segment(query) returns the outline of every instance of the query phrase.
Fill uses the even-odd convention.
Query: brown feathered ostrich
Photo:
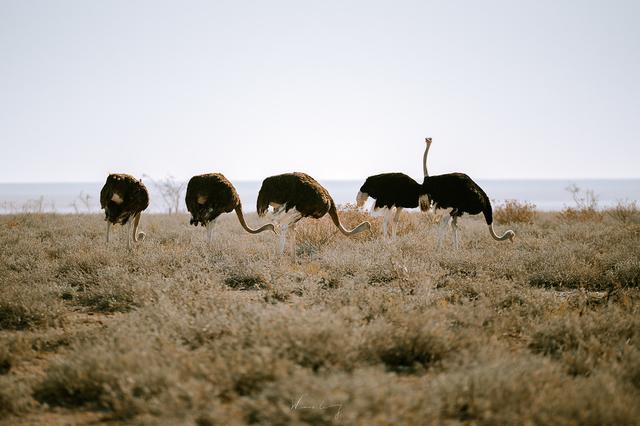
[[[106,238],[107,244],[110,239],[110,228],[112,224],[120,224],[124,225],[128,223],[127,242],[127,247],[131,248],[131,238],[135,242],[143,240],[145,236],[145,232],[138,232],[138,228],[141,214],[148,206],[149,202],[149,197],[147,189],[141,181],[130,175],[126,174],[110,174],[107,179],[101,191],[100,196],[101,208],[105,210],[105,219],[107,223]],[[133,224],[133,232],[130,231]]]
[[[289,227],[293,233],[291,255],[295,257],[295,224],[301,219],[307,217],[318,219],[328,213],[336,227],[347,237],[370,229],[370,223],[365,221],[351,230],[345,229],[338,216],[336,206],[334,201],[326,189],[310,176],[304,173],[294,172],[269,177],[264,180],[258,194],[257,203],[257,211],[259,216],[264,216],[270,205],[274,210],[274,216],[281,229],[279,248],[279,254],[283,255],[286,242],[286,235]]]
[[[207,241],[211,242],[214,225],[218,217],[223,213],[228,213],[235,210],[241,225],[246,231],[252,234],[256,234],[268,230],[275,232],[275,228],[273,224],[266,224],[256,229],[250,228],[246,223],[243,215],[241,203],[239,196],[235,188],[225,176],[219,173],[211,173],[193,176],[188,183],[185,199],[186,206],[191,215],[190,224],[198,226],[199,224],[207,228]]]
[[[432,204],[437,209],[452,209],[449,214],[442,219],[438,241],[441,246],[447,228],[450,221],[454,234],[453,246],[459,248],[459,241],[457,219],[465,213],[473,215],[483,213],[491,235],[494,240],[501,241],[508,240],[513,241],[515,234],[513,230],[508,230],[501,236],[496,235],[493,226],[493,215],[492,208],[489,198],[479,185],[472,180],[469,176],[463,173],[451,173],[433,176],[428,176],[426,165],[426,152],[423,160],[425,176],[420,191],[419,201],[422,209],[428,209]]]
[[[368,177],[365,182],[361,187],[356,197],[356,205],[361,208],[369,197],[376,201],[372,207],[372,212],[382,209],[384,219],[382,231],[383,239],[387,239],[388,222],[391,220],[392,226],[392,232],[391,239],[396,240],[397,228],[401,211],[405,208],[415,208],[419,206],[419,198],[421,185],[412,178],[403,173],[384,173]],[[423,158],[423,167],[424,175],[427,176],[427,171],[426,164],[427,156],[432,140],[431,138],[425,138],[426,146]]]

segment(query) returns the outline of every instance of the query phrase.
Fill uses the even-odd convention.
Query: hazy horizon
[[[575,186],[580,189],[579,197],[587,197],[587,191],[594,195],[599,207],[610,208],[621,202],[640,202],[640,179],[591,179],[587,180],[555,179],[532,180],[478,179],[477,181],[485,190],[494,204],[498,205],[506,200],[513,200],[535,204],[537,209],[548,211],[558,210],[576,204],[568,188]],[[90,182],[60,183],[0,183],[0,214],[35,210],[54,211],[59,213],[99,211],[99,195],[103,182]],[[364,180],[319,180],[325,186],[337,204],[354,203],[356,194]],[[233,183],[242,201],[243,209],[248,212],[255,212],[256,200],[262,180],[235,180]],[[166,212],[168,205],[175,206],[172,201],[166,202],[158,186],[148,178],[145,183],[150,192],[151,201],[147,212]],[[179,200],[180,209],[185,210],[184,199],[185,181],[178,181],[177,184],[182,184],[182,193]]]
[[[110,171],[162,178],[170,174],[183,181],[203,172],[220,171],[233,181],[253,181],[288,171],[304,171],[320,180],[359,180],[373,174],[396,171],[420,178],[425,136],[434,138],[429,160],[430,174],[464,171],[475,179],[638,179],[640,116],[640,26],[640,3],[631,1],[588,1],[577,3],[547,1],[431,2],[418,1],[236,2],[121,1],[93,2],[70,0],[65,2],[0,0],[0,149],[0,182],[102,182]]]

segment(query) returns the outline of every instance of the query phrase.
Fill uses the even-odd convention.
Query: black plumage
[[[493,229],[493,215],[491,203],[484,190],[467,175],[463,173],[450,173],[425,177],[421,189],[420,203],[422,208],[427,208],[432,204],[438,209],[452,208],[450,215],[453,219],[454,232],[457,246],[457,227],[456,220],[465,213],[473,215],[482,213],[493,238],[500,241],[508,239],[512,241],[515,235],[513,231],[509,230],[499,237],[495,233]]]
[[[426,194],[436,209],[441,209],[454,208],[450,216],[462,216],[465,212],[472,215],[483,213],[487,224],[491,225],[493,221],[492,216],[492,210],[489,198],[483,190],[467,175],[463,173],[449,173],[447,174],[425,177],[420,191],[420,195]]]
[[[395,207],[410,208],[415,208],[419,206],[420,184],[410,177],[402,173],[384,173],[368,177],[365,182],[360,188],[360,192],[367,195],[375,200],[374,208],[391,208]]]
[[[145,234],[137,232],[141,212],[145,210],[149,204],[149,195],[146,187],[141,181],[130,175],[126,174],[110,174],[107,179],[100,193],[100,199],[101,207],[105,212],[105,219],[107,222],[107,241],[109,241],[109,232],[111,224],[131,224],[130,219],[133,219],[133,241],[137,241],[144,238]],[[128,246],[131,242],[128,238]]]
[[[365,182],[361,187],[356,197],[356,203],[358,207],[362,207],[369,196],[375,200],[374,209],[385,209],[382,231],[383,238],[387,239],[387,234],[388,222],[391,220],[392,228],[391,238],[395,241],[400,214],[403,208],[414,208],[419,206],[419,200],[421,185],[410,177],[402,173],[385,173],[368,177]],[[391,219],[392,209],[395,209],[395,213]]]
[[[294,172],[269,177],[264,179],[258,195],[257,204],[257,211],[260,216],[264,216],[270,205],[279,213],[290,214],[282,225],[283,229],[281,236],[281,253],[283,253],[287,227],[291,225],[295,233],[295,223],[305,217],[309,217],[319,219],[328,213],[336,227],[345,235],[349,236],[370,229],[370,222],[363,222],[351,230],[345,229],[341,223],[337,213],[337,209],[334,201],[326,189],[310,176],[304,173]]]
[[[404,173],[393,172],[369,176],[361,187],[356,197],[356,205],[361,208],[369,197],[375,200],[374,209],[386,209],[384,217],[382,230],[383,238],[387,239],[387,229],[388,223],[391,218],[392,209],[395,209],[395,214],[392,220],[392,239],[395,239],[400,215],[403,208],[415,208],[419,206],[419,198],[421,185],[416,181]],[[427,175],[426,161],[432,138],[425,138],[426,145],[423,160],[423,168],[425,176]]]
[[[190,223],[196,226],[201,225],[206,227],[213,222],[223,213],[228,213],[235,210],[241,225],[247,232],[255,234],[269,229],[274,231],[275,227],[271,224],[267,224],[257,229],[250,228],[246,223],[243,215],[241,201],[236,189],[224,175],[219,173],[210,173],[193,176],[188,183],[185,199],[186,206],[192,217]],[[209,240],[211,237],[211,233],[209,233]]]

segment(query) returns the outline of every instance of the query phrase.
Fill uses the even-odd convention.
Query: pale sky
[[[215,170],[234,180],[258,180],[280,172],[304,171],[319,179],[361,179],[376,173],[399,171],[420,179],[424,136],[434,137],[429,164],[431,174],[461,171],[477,178],[639,178],[640,90],[640,1],[348,1],[212,1],[0,0],[0,182],[102,181],[110,171],[162,177],[171,174],[180,179]]]

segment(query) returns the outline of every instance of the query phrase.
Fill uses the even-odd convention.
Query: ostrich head
[[[515,238],[515,232],[511,230],[508,230],[505,234],[509,240],[513,243]]]
[[[431,137],[427,137],[426,139],[425,137],[425,141],[428,146],[431,145],[432,142],[432,138]]]

